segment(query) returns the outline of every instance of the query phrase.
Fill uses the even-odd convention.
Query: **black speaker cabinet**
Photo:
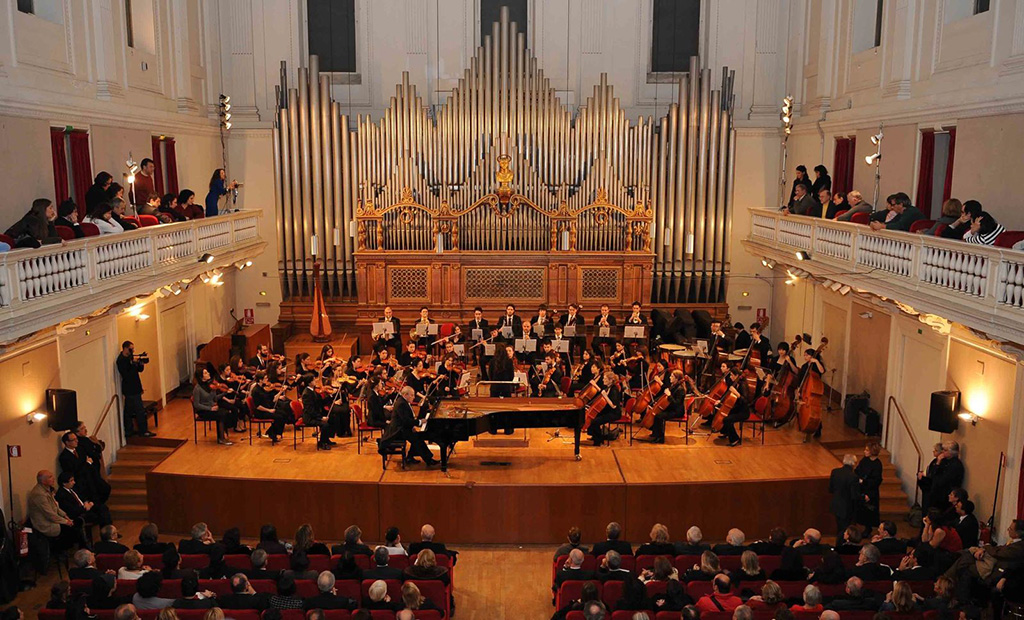
[[[78,426],[77,395],[74,390],[53,388],[46,391],[46,401],[49,427],[56,431],[66,431],[73,430]]]
[[[939,391],[931,393],[931,399],[929,417],[929,430],[942,433],[952,433],[958,428],[961,392],[952,390],[950,391]]]

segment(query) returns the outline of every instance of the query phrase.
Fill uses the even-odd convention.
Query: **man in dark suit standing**
[[[543,338],[551,338],[553,331],[553,320],[547,315],[547,307],[544,303],[538,306],[537,314],[529,321],[533,327],[532,330],[535,336]],[[544,326],[539,330],[538,326]]]
[[[424,440],[415,432],[416,420],[410,404],[415,397],[415,390],[409,386],[404,386],[394,404],[392,418],[379,443],[381,449],[397,441],[409,442],[408,462],[414,464],[419,462],[415,457],[420,456],[428,466],[436,465],[439,461],[434,459]]]
[[[319,609],[338,609],[353,610],[358,607],[358,603],[347,597],[337,595],[335,588],[336,578],[330,571],[322,571],[317,578],[317,584],[319,592],[316,596],[304,599],[304,610]]]
[[[943,445],[943,450],[942,458],[933,478],[930,492],[931,506],[944,511],[950,506],[948,496],[954,490],[963,486],[965,468],[959,457],[959,444],[955,441],[945,441]]]
[[[854,470],[857,456],[849,454],[843,457],[843,466],[831,471],[829,485],[829,490],[832,495],[830,510],[836,519],[837,529],[837,538],[841,539],[845,530],[851,523],[855,512],[857,499],[860,495],[859,486],[859,480]]]
[[[393,315],[392,307],[386,306],[383,312],[383,316],[377,321],[380,323],[390,323],[393,329],[390,338],[383,332],[377,336],[374,349],[379,351],[380,349],[389,347],[393,349],[395,354],[402,353],[401,329],[401,324],[399,319]]]

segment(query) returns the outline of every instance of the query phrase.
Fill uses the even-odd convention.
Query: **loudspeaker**
[[[953,390],[948,391],[936,391],[931,394],[931,399],[929,417],[929,430],[942,433],[952,433],[958,428],[961,392]]]
[[[73,430],[78,426],[77,395],[74,390],[53,388],[46,390],[46,403],[48,415],[48,426],[55,431],[66,431]]]

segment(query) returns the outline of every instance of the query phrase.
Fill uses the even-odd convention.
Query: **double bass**
[[[793,400],[797,378],[797,374],[792,368],[790,364],[781,364],[779,369],[774,378],[774,383],[770,397],[771,419],[783,423],[791,417],[793,408]],[[803,342],[802,336],[798,334],[790,347],[790,353],[794,352],[797,346]]]
[[[796,414],[800,431],[806,434],[816,433],[820,428],[821,424],[822,397],[824,393],[824,386],[821,375],[817,375],[809,365],[796,391]],[[820,362],[820,354],[826,347],[829,339],[822,337],[820,346],[813,356]]]

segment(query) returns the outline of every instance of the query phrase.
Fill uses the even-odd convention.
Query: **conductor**
[[[415,392],[413,388],[405,385],[400,392],[394,403],[392,419],[379,442],[379,451],[384,452],[387,447],[398,442],[409,442],[406,464],[415,464],[419,462],[415,457],[420,456],[428,466],[437,465],[439,461],[434,459],[425,441],[417,435],[415,430],[416,420],[411,404],[415,397]]]

